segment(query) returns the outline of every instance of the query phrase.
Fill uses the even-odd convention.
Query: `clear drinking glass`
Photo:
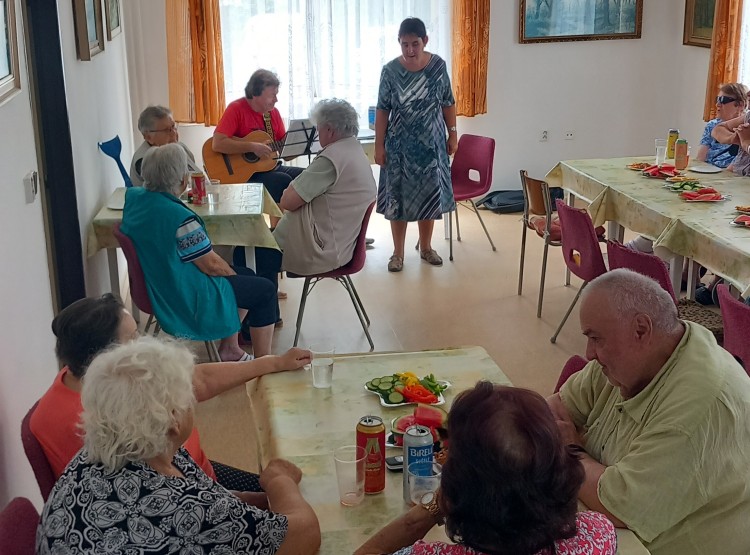
[[[207,199],[208,205],[214,207],[218,205],[220,201],[220,181],[217,179],[211,179],[206,187]]]
[[[423,496],[429,492],[435,492],[439,489],[442,469],[440,463],[432,463],[426,470],[424,462],[416,462],[410,464],[408,468],[408,478],[409,498],[413,504],[419,504]]]
[[[340,500],[341,504],[347,506],[354,506],[360,504],[364,497],[365,467],[366,450],[363,447],[354,445],[348,445],[337,448],[334,452],[335,467]]]
[[[332,387],[332,375],[334,362],[333,357],[335,353],[335,348],[329,345],[313,345],[309,348],[312,353],[312,379],[313,387],[323,389]]]
[[[663,165],[666,159],[667,143],[667,139],[655,139],[655,148],[656,154],[655,165],[659,166]]]

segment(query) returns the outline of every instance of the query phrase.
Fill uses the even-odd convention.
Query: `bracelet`
[[[749,155],[750,154],[750,143],[746,149],[746,151]]]

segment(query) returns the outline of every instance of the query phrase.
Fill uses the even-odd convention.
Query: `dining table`
[[[255,420],[255,434],[260,468],[276,457],[288,459],[302,469],[301,493],[318,515],[322,536],[321,555],[350,554],[368,538],[408,509],[402,498],[402,473],[386,471],[386,487],[382,493],[366,496],[358,506],[346,507],[339,502],[333,455],[334,448],[355,443],[357,422],[363,415],[374,415],[383,419],[389,435],[393,419],[413,412],[414,405],[384,406],[380,401],[380,396],[367,390],[364,384],[373,378],[409,371],[421,377],[430,374],[451,384],[443,394],[445,402],[441,406],[447,411],[457,394],[483,380],[510,386],[511,382],[483,348],[478,345],[425,351],[335,355],[332,385],[326,389],[318,389],[312,386],[311,372],[304,370],[265,375],[248,383],[246,387]],[[640,555],[649,553],[630,530],[618,530],[618,553]],[[448,541],[444,528],[436,526],[425,536],[428,541]],[[401,454],[401,448],[388,447],[386,456]]]
[[[215,204],[206,203],[199,205],[186,203],[187,207],[201,217],[213,245],[279,248],[265,220],[264,215],[280,217],[282,214],[275,202],[261,183],[242,183],[238,184],[221,184],[219,191],[219,202]],[[111,292],[120,295],[119,272],[117,251],[119,244],[113,233],[114,225],[122,221],[126,187],[120,187],[115,189],[105,204],[96,215],[88,227],[86,248],[87,256],[91,257],[102,249],[106,249],[109,269]],[[133,306],[135,316],[138,310]]]
[[[641,171],[628,169],[627,165],[639,162],[653,162],[653,156],[560,161],[545,177],[549,185],[561,187],[573,195],[571,199],[579,198],[586,202],[595,227],[609,221],[609,237],[622,240],[622,229],[626,228],[653,240],[655,253],[669,260],[671,280],[675,291],[679,291],[684,258],[696,262],[728,280],[745,296],[750,293],[750,227],[732,224],[739,214],[736,207],[750,207],[750,180],[746,177],[736,176],[731,171],[708,167],[703,163],[689,165],[683,175],[698,180],[701,186],[712,187],[724,195],[724,199],[716,202],[690,202],[682,199],[664,179],[645,177]],[[692,296],[695,289],[696,272],[690,271],[687,296]],[[701,173],[709,170],[717,173]]]

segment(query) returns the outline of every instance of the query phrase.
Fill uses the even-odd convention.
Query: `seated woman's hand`
[[[284,354],[279,356],[278,372],[290,370],[296,370],[301,368],[306,365],[311,363],[312,357],[311,351],[295,347],[290,349]]]
[[[260,473],[259,480],[261,487],[266,491],[268,484],[281,477],[291,478],[297,485],[301,481],[302,473],[301,469],[289,461],[282,459],[272,459],[269,463]]]

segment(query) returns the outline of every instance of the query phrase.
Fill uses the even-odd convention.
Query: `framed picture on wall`
[[[626,39],[637,39],[641,37],[643,0],[592,0],[584,2],[577,0],[520,0],[519,43],[526,43]]]
[[[121,23],[120,0],[104,0],[105,4],[105,14],[107,39],[111,41],[114,36],[118,35],[121,31]]]
[[[92,57],[104,50],[104,36],[102,20],[102,13],[101,0],[73,0],[73,4],[75,31],[78,59],[85,61],[91,60]]]
[[[20,89],[20,79],[18,57],[18,46],[16,34],[15,0],[0,0],[0,33],[3,33],[0,37],[0,104],[8,98],[16,91]]]
[[[715,7],[715,0],[686,0],[685,7],[685,12],[683,44],[710,48],[712,36]]]

